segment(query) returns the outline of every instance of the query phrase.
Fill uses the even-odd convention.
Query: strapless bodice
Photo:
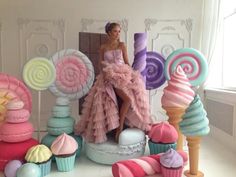
[[[123,56],[122,51],[121,49],[118,49],[114,50],[109,50],[104,52],[104,60],[108,62],[109,63],[124,64]]]

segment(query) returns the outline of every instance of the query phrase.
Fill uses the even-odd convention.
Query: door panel
[[[89,49],[90,47],[89,46],[90,42],[89,35],[86,34],[88,33],[79,33],[79,50],[85,54],[85,53],[89,53]]]
[[[92,33],[80,32],[79,35],[79,50],[86,55],[90,59],[92,63],[94,68],[95,76],[96,77],[99,72],[99,51],[101,44],[105,43],[106,39],[107,41],[107,36],[106,34]],[[85,96],[80,99],[79,100],[79,114],[81,114],[82,105],[84,101]]]

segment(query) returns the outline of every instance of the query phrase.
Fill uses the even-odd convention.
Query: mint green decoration
[[[199,95],[196,95],[194,99],[191,103],[189,107],[187,108],[182,120],[179,124],[181,132],[186,136],[203,136],[208,134],[210,130],[209,125],[209,121],[207,117],[207,114],[200,99]]]

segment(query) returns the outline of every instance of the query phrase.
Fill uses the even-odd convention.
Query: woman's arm
[[[124,63],[129,65],[128,56],[127,52],[127,48],[123,42],[121,42],[121,45],[120,43],[123,55]]]

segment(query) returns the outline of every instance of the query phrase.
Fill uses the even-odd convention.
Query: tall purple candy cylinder
[[[136,70],[140,72],[143,77],[144,81],[146,81],[146,61],[147,43],[147,33],[135,33],[134,36],[134,59],[132,67]]]

